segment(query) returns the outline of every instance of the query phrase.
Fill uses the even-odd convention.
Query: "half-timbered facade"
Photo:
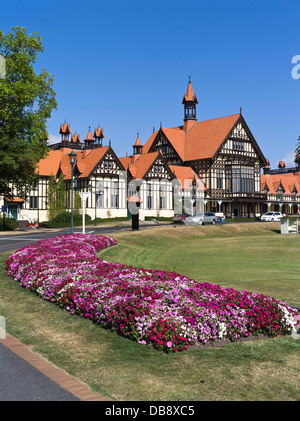
[[[196,211],[210,211],[223,213],[227,217],[247,217],[261,214],[270,210],[277,210],[287,214],[298,213],[300,202],[300,172],[298,167],[286,170],[284,162],[280,162],[277,170],[270,170],[269,161],[265,158],[247,124],[241,111],[236,114],[204,121],[197,122],[196,106],[198,101],[190,80],[182,102],[184,109],[183,125],[171,128],[161,127],[152,134],[143,146],[138,135],[133,147],[133,154],[119,159],[109,142],[108,146],[103,144],[105,136],[100,126],[92,133],[90,127],[84,141],[76,132],[72,135],[69,124],[65,122],[60,128],[61,141],[50,146],[50,151],[47,157],[39,162],[37,167],[38,183],[31,191],[26,201],[15,195],[2,201],[8,208],[8,213],[16,218],[33,219],[40,221],[47,220],[49,207],[48,198],[49,181],[52,176],[57,181],[62,173],[66,188],[66,209],[71,210],[71,167],[68,154],[73,150],[76,154],[76,163],[73,174],[74,199],[76,192],[90,192],[86,204],[86,212],[92,217],[104,218],[128,216],[128,197],[138,197],[140,219],[147,217],[169,217],[181,212],[192,214]]]
[[[242,113],[200,122],[196,118],[196,105],[198,101],[194,94],[190,79],[187,90],[183,99],[184,109],[184,125],[173,128],[161,128],[150,136],[143,149],[143,153],[161,151],[168,164],[182,165],[191,167],[204,182],[206,189],[204,202],[206,210],[222,212],[227,216],[249,216],[257,213],[266,199],[266,195],[260,190],[260,178],[261,170],[266,164],[266,160],[246,123]]]

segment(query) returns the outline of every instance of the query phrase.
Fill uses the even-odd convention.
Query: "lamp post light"
[[[72,150],[70,154],[68,154],[71,167],[71,219],[70,234],[73,234],[74,230],[73,210],[73,173],[74,167],[76,163],[77,159],[77,157],[76,153]]]

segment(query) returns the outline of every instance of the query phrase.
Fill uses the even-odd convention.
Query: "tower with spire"
[[[197,121],[196,114],[196,105],[198,102],[196,95],[194,93],[192,85],[190,75],[187,90],[185,96],[183,97],[182,104],[184,104],[184,125],[183,130],[186,131],[190,129]]]
[[[142,147],[139,137],[139,133],[137,133],[137,137],[134,145],[133,146],[133,155],[138,155],[142,154],[142,149],[143,145]]]

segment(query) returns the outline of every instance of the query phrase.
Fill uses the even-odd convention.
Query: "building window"
[[[153,205],[152,192],[152,188],[151,184],[148,184],[147,187],[147,209],[152,209]]]
[[[104,206],[103,196],[103,192],[99,192],[101,193],[96,193],[96,207],[99,208],[103,208]]]
[[[234,139],[233,144],[233,150],[242,151],[244,151],[244,142],[239,141],[235,141]]]
[[[234,193],[254,193],[254,169],[250,167],[235,167],[231,168],[226,168],[226,191]]]
[[[38,207],[38,197],[36,196],[30,196],[29,201],[29,208],[32,209],[37,209]]]
[[[163,166],[161,165],[154,165],[154,172],[157,173],[162,173],[163,169]]]
[[[162,209],[166,209],[166,186],[162,186],[160,187],[159,196],[159,208]]]
[[[119,206],[119,191],[118,182],[113,182],[112,184],[111,201],[111,207],[114,208],[118,208]]]
[[[227,168],[226,167],[225,175],[226,191],[228,192],[232,192],[232,172],[231,167]]]
[[[113,167],[113,162],[108,160],[104,161],[104,168],[107,169],[112,169]]]
[[[223,187],[223,171],[222,169],[218,169],[217,168],[216,173],[217,189],[222,189]]]

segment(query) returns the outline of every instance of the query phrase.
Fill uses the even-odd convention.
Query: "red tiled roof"
[[[184,95],[183,103],[187,101],[194,101],[198,102],[193,90],[193,88],[190,79],[189,80],[188,86],[187,89],[185,97]]]
[[[300,176],[289,173],[284,174],[261,174],[261,192],[264,188],[266,184],[269,189],[269,194],[276,194],[278,189],[281,183],[286,195],[291,195],[295,187],[298,193],[300,193]]]
[[[41,176],[50,176],[52,175],[56,177],[58,173],[59,167],[60,169],[61,154],[62,154],[61,150],[50,150],[49,153],[44,159],[40,160],[38,164],[35,172],[39,174]]]
[[[209,158],[213,157],[225,139],[228,135],[239,118],[241,114],[236,114],[230,116],[218,118],[197,123],[186,133],[186,142],[184,160],[187,161]]]
[[[59,170],[60,168],[64,176],[65,180],[71,179],[71,166],[69,162],[69,158],[68,154],[71,152],[71,148],[62,148],[58,150],[50,150],[49,155],[44,159],[40,160],[36,172],[41,176],[57,176]],[[107,145],[103,147],[95,148],[95,149],[79,151],[75,151],[77,158],[76,165],[81,174],[80,174],[79,178],[84,178],[88,177],[102,158],[109,148]]]
[[[159,152],[151,152],[153,153],[141,154],[143,155],[138,155],[134,161],[132,163],[132,157],[128,157],[120,158],[120,160],[122,164],[125,169],[129,169],[130,172],[133,177],[138,179],[142,179],[150,168],[159,154]]]
[[[195,177],[197,184],[198,189],[202,190],[206,190],[206,188],[203,182],[195,171],[190,167],[181,166],[175,165],[169,165],[170,170],[174,173],[175,177],[180,181],[182,188],[187,189],[192,189],[191,183]]]
[[[89,129],[87,136],[85,140],[92,141],[94,141],[94,139],[90,130]]]
[[[67,125],[69,124],[65,122],[60,128],[60,129],[59,133],[62,134],[71,134],[71,130],[69,125]]]
[[[74,143],[78,142],[76,143],[81,143],[81,142],[80,138],[76,132],[75,132],[71,139],[72,142]]]
[[[168,139],[183,162],[187,161],[191,161],[213,157],[241,115],[239,113],[234,115],[228,116],[200,122],[196,123],[185,133],[181,127],[171,128],[172,129],[164,128],[161,129]],[[152,133],[152,134],[143,147],[143,154],[148,153],[159,131]]]
[[[140,141],[139,136],[137,136],[134,146],[142,146]]]
[[[105,137],[102,129],[100,128],[102,127],[98,127],[94,132],[94,138],[103,138]]]

